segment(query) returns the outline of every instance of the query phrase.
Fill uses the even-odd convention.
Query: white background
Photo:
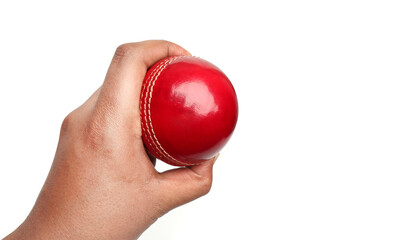
[[[173,211],[160,219],[142,235],[141,239],[190,239],[316,239],[396,239],[396,7],[394,1],[335,0],[331,1],[200,1],[62,1],[0,1],[0,238],[16,228],[29,213],[48,173],[56,148],[60,125],[65,116],[84,101],[102,82],[115,48],[121,43],[153,39],[165,39],[178,43],[193,54],[213,62],[225,72],[233,83],[239,97],[240,115],[236,131],[216,163],[212,190],[207,196]],[[166,169],[167,165],[159,163],[158,169]]]

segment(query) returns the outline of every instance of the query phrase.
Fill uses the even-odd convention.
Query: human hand
[[[177,55],[190,55],[187,51],[172,43],[164,41],[147,41],[143,42],[124,44],[117,48],[102,86],[81,106],[69,114],[62,124],[58,148],[50,171],[46,181],[31,212],[22,225],[5,239],[97,239],[129,239],[136,239],[153,223],[160,217],[172,209],[204,195],[209,192],[212,181],[212,170],[215,158],[200,165],[170,170],[163,173],[158,173],[146,153],[141,137],[141,128],[139,106],[140,91],[147,69],[162,58]]]

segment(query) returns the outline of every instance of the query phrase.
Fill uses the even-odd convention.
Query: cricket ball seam
[[[155,148],[154,150],[155,150],[159,157],[172,162],[163,152],[158,144],[157,138],[154,139],[152,132],[154,132],[153,127],[151,120],[151,113],[148,109],[147,104],[148,100],[152,97],[152,91],[147,90],[151,88],[151,84],[152,84],[154,80],[152,79],[157,79],[160,73],[165,67],[172,59],[166,59],[161,63],[153,70],[153,74],[148,78],[146,91],[146,96],[144,102],[145,102],[144,109],[145,121],[147,128],[148,133],[149,135],[149,139],[153,144]],[[147,120],[147,115],[149,118],[149,120]],[[148,95],[150,95],[150,96],[148,99]],[[149,125],[150,122],[150,127]]]
[[[161,66],[156,74],[150,79],[152,80],[148,85],[149,94],[148,103],[147,113],[149,120],[150,127],[149,128],[149,134],[151,135],[151,139],[154,141],[154,145],[156,145],[157,149],[161,152],[165,159],[171,163],[176,164],[187,165],[184,163],[179,161],[173,157],[167,152],[165,150],[159,142],[154,131],[153,124],[151,118],[151,103],[153,90],[156,82],[164,69],[171,63],[175,60],[181,57],[180,55],[179,57],[175,57],[170,59]],[[150,88],[150,84],[151,82],[151,86]]]
[[[177,56],[179,57],[174,57],[166,60],[161,64],[156,67],[153,71],[152,75],[148,78],[146,90],[146,95],[144,103],[144,109],[145,121],[149,135],[156,149],[155,150],[160,157],[161,155],[167,161],[176,165],[195,165],[193,164],[187,164],[183,162],[179,161],[173,157],[167,152],[165,150],[159,142],[154,131],[153,125],[151,117],[151,107],[152,95],[155,84],[158,78],[166,67],[175,60],[185,56]],[[147,114],[148,116],[148,122],[147,119]]]
[[[160,74],[165,68],[169,63],[175,59],[175,57],[173,58],[167,59],[153,70],[153,74],[149,79],[148,77],[147,85],[145,103],[145,118],[148,132],[149,132],[150,139],[153,143],[156,149],[155,150],[158,154],[159,156],[171,163],[176,164],[181,164],[166,152],[160,144],[155,134],[153,126],[151,119],[151,103],[153,88],[155,84],[155,82],[158,78]],[[149,121],[147,121],[147,116],[149,117]],[[147,98],[148,96],[149,94],[149,98]],[[148,104],[146,103],[149,102]]]
[[[147,134],[148,128],[146,111],[147,107],[147,101],[146,103],[148,92],[147,94],[146,88],[147,90],[147,84],[158,71],[160,67],[164,65],[168,60],[166,60],[158,65],[150,74],[147,79],[147,81],[144,81],[144,86],[143,84],[142,91],[144,95],[145,93],[146,98],[141,100],[144,100],[140,102],[140,110],[142,114],[142,105],[144,101],[143,113],[144,113],[142,117],[142,126],[143,132],[147,140],[149,137]],[[163,154],[160,153],[158,148],[157,146],[153,146],[152,141],[147,141],[148,143],[152,148],[152,150],[154,150],[156,155],[159,157],[163,157]],[[145,128],[145,123],[147,126],[147,128]]]

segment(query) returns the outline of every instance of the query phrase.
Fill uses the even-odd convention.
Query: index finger
[[[152,40],[135,43],[129,43],[119,46],[115,52],[106,76],[96,107],[100,109],[111,109],[111,111],[119,116],[129,117],[128,118],[139,117],[139,102],[142,83],[148,68],[161,59],[169,56],[188,55],[192,55],[183,48],[171,42],[160,40]]]

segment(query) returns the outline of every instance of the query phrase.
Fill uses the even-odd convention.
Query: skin
[[[154,167],[155,159],[147,155],[141,137],[141,131],[139,107],[139,99],[142,82],[148,68],[164,57],[179,55],[191,55],[185,50],[176,44],[165,41],[146,41],[125,44],[118,47],[111,62],[104,83],[86,102],[67,116],[62,124],[58,146],[50,172],[34,206],[28,217],[15,231],[5,238],[6,240],[19,239],[58,239],[111,240],[136,239],[152,224],[160,217],[172,209],[198,198],[208,193],[212,183],[212,170],[216,157],[200,165],[172,170],[161,173],[157,172]]]

